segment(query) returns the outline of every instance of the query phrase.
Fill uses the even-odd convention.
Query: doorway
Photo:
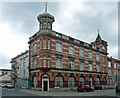
[[[49,91],[49,76],[46,74],[45,73],[42,77],[42,91]]]
[[[44,81],[44,91],[48,91],[48,81]]]

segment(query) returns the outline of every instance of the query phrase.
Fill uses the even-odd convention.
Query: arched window
[[[40,23],[40,29],[42,29],[42,23]]]
[[[93,81],[91,77],[90,77],[88,81],[89,82],[89,86],[92,86]]]
[[[48,23],[48,29],[52,28],[51,27],[50,23]]]
[[[81,77],[79,79],[79,85],[84,85],[84,79],[85,78]]]
[[[106,78],[104,76],[103,84],[106,85],[107,83]]]
[[[75,87],[75,81],[74,77],[69,77],[68,80],[68,87]]]
[[[47,28],[47,27],[46,23],[43,23],[43,28]]]
[[[105,83],[106,79],[104,76],[104,81]]]
[[[100,83],[100,79],[98,78],[96,78],[96,85],[99,85]]]
[[[33,83],[35,88],[36,88],[38,84],[37,78],[38,77],[34,76]]]
[[[60,76],[56,76],[55,79],[55,87],[63,87],[63,78]]]

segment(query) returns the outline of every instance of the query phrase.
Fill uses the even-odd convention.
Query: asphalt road
[[[19,89],[7,89],[3,88],[2,91],[2,96],[35,96],[35,95],[28,93],[19,91]]]
[[[16,89],[7,89],[3,88],[2,91],[2,96],[10,96],[12,97],[2,97],[5,98],[13,98],[12,96],[17,96],[17,98],[18,98],[22,96],[26,96],[25,98],[28,96],[32,96],[28,98],[37,98],[35,97],[43,98],[43,96],[46,98],[61,98],[62,95],[62,98],[77,98],[75,97],[80,98],[83,96],[83,97],[85,96],[89,96],[89,98],[90,98],[91,95],[91,98],[96,98],[97,95],[97,98],[103,98],[103,97],[107,98],[105,97],[109,98],[114,97],[114,98],[118,97],[120,98],[120,93],[118,94],[116,94],[114,89],[112,90],[96,90],[93,92],[80,92],[82,93],[75,91],[64,91],[60,92],[62,91],[58,92],[59,91],[55,92],[46,92],[38,91],[30,90]],[[64,96],[66,97],[63,97]],[[22,97],[23,98],[25,97]]]

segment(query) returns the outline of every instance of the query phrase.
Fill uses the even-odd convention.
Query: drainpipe
[[[30,59],[31,55],[30,54],[30,45],[29,47],[29,68],[28,66],[29,74],[29,89],[31,89],[31,85],[30,74],[30,64],[31,66],[30,62],[31,64]]]

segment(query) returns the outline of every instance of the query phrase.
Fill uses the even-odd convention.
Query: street
[[[25,92],[23,92],[18,89],[9,89],[3,88],[2,91],[2,96],[35,96],[35,95]]]
[[[84,92],[70,91],[53,91],[55,92],[51,91],[53,92],[48,92],[38,91],[30,90],[16,89],[9,89],[3,88],[2,91],[2,96],[52,96],[50,97],[55,96],[53,97],[58,96],[95,96],[108,97],[106,96],[110,97],[113,96],[120,97],[120,93],[118,94],[116,94],[114,89],[106,90],[96,90],[93,92]]]

